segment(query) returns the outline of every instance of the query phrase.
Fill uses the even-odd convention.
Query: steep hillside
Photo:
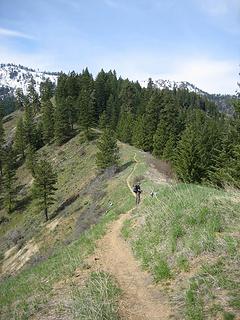
[[[36,90],[39,94],[40,85],[42,81],[43,82],[48,78],[52,83],[57,84],[57,80],[60,73],[58,72],[50,72],[35,70],[24,66],[11,64],[8,64],[0,64],[0,99],[5,97],[5,104],[9,104],[9,112],[13,111],[13,100],[12,102],[13,96],[18,88],[22,89],[24,94],[26,94],[29,83],[33,78]],[[216,103],[220,111],[229,114],[233,113],[232,103],[232,99],[236,99],[235,96],[228,95],[214,94],[206,92],[202,90],[193,84],[186,81],[178,81],[162,79],[158,79],[153,81],[153,86],[161,90],[166,89],[172,90],[175,89],[180,89],[187,90],[208,98],[212,101]],[[148,80],[138,81],[142,87],[147,87],[148,83]]]
[[[93,141],[86,143],[79,134],[62,146],[48,145],[38,151],[39,155],[45,153],[58,172],[58,182],[56,196],[57,202],[50,208],[50,222],[44,222],[43,214],[32,200],[30,190],[33,180],[24,163],[18,170],[17,175],[18,192],[17,201],[17,211],[9,215],[1,210],[0,246],[1,254],[1,288],[0,293],[1,311],[1,319],[147,319],[237,319],[239,312],[239,294],[237,290],[238,279],[239,215],[240,204],[238,192],[230,191],[222,191],[207,187],[176,183],[166,163],[154,160],[150,155],[120,142],[121,165],[118,173],[108,169],[103,175],[98,175],[95,168],[96,140],[99,134],[97,130]],[[129,187],[137,180],[142,180],[143,200],[139,207],[135,208],[134,199]]]
[[[194,92],[201,95],[207,95],[208,93],[200,89],[193,84],[190,83],[186,81],[176,81],[170,80],[158,79],[153,81],[153,85],[157,88],[162,89],[160,90],[167,89],[171,89],[169,90],[178,89],[182,89],[187,90],[190,92]],[[148,85],[148,80],[143,80],[145,81],[141,81],[140,84],[145,87]]]
[[[0,64],[0,96],[8,94],[14,94],[18,88],[22,89],[24,94],[26,94],[29,83],[32,79],[35,81],[35,85],[37,92],[39,92],[40,84],[48,78],[52,82],[56,84],[58,76],[58,73],[54,72],[50,72],[40,71],[28,68],[20,65],[8,64]]]
[[[1,318],[6,319],[16,319],[16,314],[20,320],[28,318],[40,309],[43,314],[49,310],[45,305],[47,296],[53,294],[53,286],[60,281],[66,281],[75,273],[75,269],[84,267],[84,258],[94,250],[94,243],[105,231],[107,223],[116,218],[119,214],[128,210],[133,206],[133,199],[128,194],[128,188],[125,182],[126,177],[132,169],[132,161],[135,150],[127,147],[121,147],[122,166],[117,174],[110,171],[100,176],[96,175],[95,160],[96,147],[94,142],[87,144],[79,142],[81,137],[77,136],[68,143],[61,147],[45,147],[40,152],[45,152],[56,168],[59,176],[56,196],[57,202],[51,207],[51,221],[46,224],[42,213],[30,199],[30,189],[32,182],[32,177],[24,165],[17,170],[18,181],[17,212],[11,215],[6,215],[5,211],[1,211],[1,229],[0,234],[2,283],[1,284]],[[49,305],[49,308],[53,307],[55,311],[56,306]]]
[[[152,85],[156,88],[161,89],[159,90],[167,89],[172,90],[177,89],[188,90],[189,92],[193,92],[201,96],[206,97],[211,101],[213,101],[218,107],[219,111],[228,114],[232,115],[234,110],[233,109],[233,100],[237,99],[236,95],[231,95],[215,94],[204,91],[193,84],[186,81],[178,81],[168,80],[159,79],[152,81]],[[140,81],[141,86],[146,87],[147,87],[149,80],[143,80],[145,81]]]

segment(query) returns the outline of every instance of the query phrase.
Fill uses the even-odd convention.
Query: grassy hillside
[[[142,267],[150,272],[161,290],[165,291],[171,301],[173,317],[178,319],[236,319],[239,312],[239,298],[237,287],[239,276],[238,263],[239,243],[239,222],[240,202],[238,193],[233,191],[224,191],[202,186],[180,184],[167,179],[163,172],[163,165],[158,171],[156,163],[151,156],[127,145],[119,143],[121,155],[121,165],[118,173],[108,171],[98,176],[95,167],[96,140],[84,144],[78,135],[61,147],[46,146],[39,151],[40,154],[44,152],[58,172],[58,189],[56,193],[56,202],[50,209],[51,220],[46,224],[43,214],[31,199],[32,176],[24,164],[19,168],[17,174],[18,191],[16,212],[8,216],[2,210],[0,214],[10,221],[1,225],[0,236],[1,264],[0,315],[1,319],[46,319],[53,315],[62,319],[118,319],[118,302],[121,292],[114,278],[106,272],[91,272],[86,258],[94,252],[96,241],[104,235],[110,222],[118,218],[119,214],[124,213],[134,207],[134,200],[129,191],[126,181],[133,169],[135,154],[138,164],[130,182],[142,179],[143,202],[134,212],[131,220],[125,222],[121,233],[130,244],[137,259],[141,261]],[[153,190],[154,196],[149,195]]]
[[[95,241],[104,234],[108,222],[116,218],[120,213],[125,212],[133,206],[134,202],[130,194],[125,180],[133,168],[133,159],[135,150],[125,145],[120,145],[121,155],[121,166],[118,173],[114,174],[110,171],[98,177],[95,167],[95,159],[96,147],[94,141],[89,144],[79,142],[81,137],[77,136],[61,147],[47,146],[38,152],[44,152],[55,165],[58,175],[58,182],[56,196],[57,202],[50,208],[51,218],[49,223],[44,223],[44,217],[30,197],[30,189],[32,181],[32,177],[24,165],[17,170],[19,192],[17,202],[18,211],[7,217],[3,210],[0,214],[6,216],[10,221],[1,225],[0,237],[2,278],[0,295],[2,318],[23,319],[27,318],[38,309],[46,308],[46,302],[52,293],[54,283],[72,276],[76,268],[84,265],[84,258],[93,252]]]
[[[176,319],[238,319],[240,311],[239,279],[240,275],[239,268],[239,223],[240,201],[239,192],[218,190],[204,186],[181,184],[157,184],[145,179],[143,187],[147,194],[154,190],[155,194],[153,198],[146,196],[141,206],[137,209],[133,218],[125,223],[122,232],[123,236],[128,239],[135,255],[141,261],[142,267],[153,274],[155,281],[163,286],[171,301]]]

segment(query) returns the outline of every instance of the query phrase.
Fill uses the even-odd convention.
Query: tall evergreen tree
[[[4,194],[4,204],[6,209],[8,213],[12,212],[14,208],[14,199],[16,194],[15,181],[16,170],[15,155],[11,147],[9,147],[6,151],[5,155],[5,159],[3,169],[3,177],[2,182],[3,180]]]
[[[57,190],[55,186],[57,182],[57,176],[52,167],[51,163],[44,159],[45,160],[40,160],[36,167],[34,184],[33,185],[33,196],[37,199],[41,209],[45,212],[44,213],[46,221],[48,221],[49,220],[48,211],[50,205],[54,203],[55,199],[54,198],[54,194],[56,190]]]
[[[27,91],[27,97],[28,103],[31,107],[32,109],[32,111],[35,115],[40,109],[40,105],[39,96],[35,88],[36,83],[33,78],[32,78],[28,86]]]
[[[87,139],[90,135],[90,130],[91,128],[94,124],[94,120],[95,100],[95,93],[94,91],[90,92],[87,89],[81,90],[79,98],[80,113],[79,118],[79,122],[80,128],[84,133]]]
[[[201,157],[202,153],[201,146],[199,142],[199,138],[200,132],[196,132],[196,128],[191,124],[187,126],[187,127],[183,133],[181,139],[178,144],[177,149],[176,159],[175,166],[178,177],[182,180],[186,182],[201,182],[202,174],[202,169],[203,171]]]
[[[134,126],[134,122],[133,115],[129,112],[122,112],[122,114],[121,114],[117,128],[117,134],[120,141],[127,143],[131,143],[132,141],[132,137]]]
[[[54,115],[54,134],[57,144],[60,145],[62,144],[71,138],[72,134],[71,125],[69,119],[68,113],[68,109],[65,103],[66,102],[58,102],[56,106],[56,107]]]
[[[117,145],[117,141],[114,134],[113,130],[112,130],[108,128],[103,131],[103,132],[101,137],[98,143],[98,148],[99,150],[96,156],[96,161],[97,167],[101,170],[103,170],[109,167],[114,166],[118,166],[119,160],[119,149]]]
[[[159,115],[159,95],[156,91],[150,99],[148,104],[146,108],[146,111],[143,117],[142,130],[142,143],[141,148],[145,151],[152,151],[153,149],[153,137],[156,131],[158,123]]]
[[[37,163],[37,158],[36,151],[32,146],[28,146],[27,150],[26,151],[26,167],[30,170],[33,177],[35,176],[36,167]]]
[[[133,145],[139,148],[142,148],[144,143],[143,142],[143,117],[141,114],[140,117],[139,115],[134,123],[132,138],[132,141]]]
[[[40,93],[41,103],[48,101],[53,97],[54,93],[54,84],[51,82],[49,78],[48,79],[40,84]]]
[[[42,129],[43,139],[44,143],[50,143],[52,140],[54,136],[54,109],[53,105],[50,100],[45,100],[42,106]]]
[[[16,153],[21,155],[23,159],[25,156],[25,150],[27,145],[26,140],[26,132],[25,130],[23,118],[21,117],[18,121],[16,128],[16,131],[14,141],[14,149],[16,152]]]
[[[27,145],[30,145],[35,147],[36,141],[35,142],[36,134],[36,126],[33,113],[33,109],[31,105],[28,103],[27,102],[25,106],[24,117],[24,124],[26,141]]]
[[[5,135],[3,125],[3,118],[2,111],[0,108],[0,173],[1,177],[3,173],[3,169],[4,155],[5,154],[4,151]]]
[[[163,154],[164,149],[168,140],[168,137],[166,133],[167,131],[167,125],[166,123],[162,118],[159,123],[156,131],[153,138],[153,153],[156,157],[161,158]]]
[[[16,99],[16,108],[20,110],[23,110],[25,102],[25,98],[23,92],[24,91],[20,88],[17,88],[15,93]]]
[[[166,143],[163,151],[162,156],[163,159],[171,161],[173,163],[174,163],[176,156],[176,140],[174,135],[172,134],[171,133]]]

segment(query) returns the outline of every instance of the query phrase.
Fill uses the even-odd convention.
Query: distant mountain
[[[154,87],[155,87],[162,90],[165,89],[171,89],[169,90],[178,89],[184,89],[189,91],[190,92],[194,92],[201,95],[208,95],[208,93],[200,89],[194,85],[186,81],[182,81],[178,82],[172,80],[168,80],[158,79],[159,80],[154,80],[153,83]],[[144,87],[147,87],[148,83],[148,80],[144,80],[146,81],[140,81],[140,85]]]
[[[55,72],[50,72],[40,71],[28,68],[20,65],[8,64],[0,64],[0,96],[8,94],[14,94],[17,88],[21,88],[25,94],[27,92],[27,88],[32,78],[36,84],[36,89],[39,93],[40,84],[48,78],[54,83],[56,84],[59,73]]]
[[[153,86],[161,90],[166,89],[172,90],[177,89],[182,89],[190,91],[188,92],[193,92],[202,96],[205,96],[210,100],[216,103],[220,111],[228,114],[232,114],[233,112],[232,101],[237,98],[233,95],[211,94],[209,93],[200,89],[196,86],[186,81],[182,81],[176,82],[178,81],[168,80],[159,79],[153,81]],[[140,81],[140,85],[143,87],[147,87],[148,83],[148,80],[143,80],[145,81]]]
[[[39,92],[41,82],[45,81],[48,77],[50,81],[56,84],[60,72],[50,72],[35,70],[21,65],[9,64],[0,64],[0,99],[7,99],[11,101],[17,88],[22,88],[24,95],[27,91],[27,88],[32,78],[36,84],[36,90]],[[167,89],[171,90],[176,89],[184,89],[198,94],[206,97],[215,102],[218,106],[220,111],[231,114],[233,112],[231,102],[234,96],[228,95],[214,94],[210,94],[200,89],[194,85],[186,81],[182,81],[178,82],[170,80],[157,79],[153,81],[153,85],[157,88],[161,89]],[[144,81],[140,81],[140,85],[143,87],[146,87],[148,83],[148,79]]]

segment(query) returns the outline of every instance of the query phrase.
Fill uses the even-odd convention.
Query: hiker
[[[137,183],[137,184],[133,186],[133,191],[136,195],[136,204],[137,206],[140,202],[140,195],[142,191],[140,185],[140,183]]]

